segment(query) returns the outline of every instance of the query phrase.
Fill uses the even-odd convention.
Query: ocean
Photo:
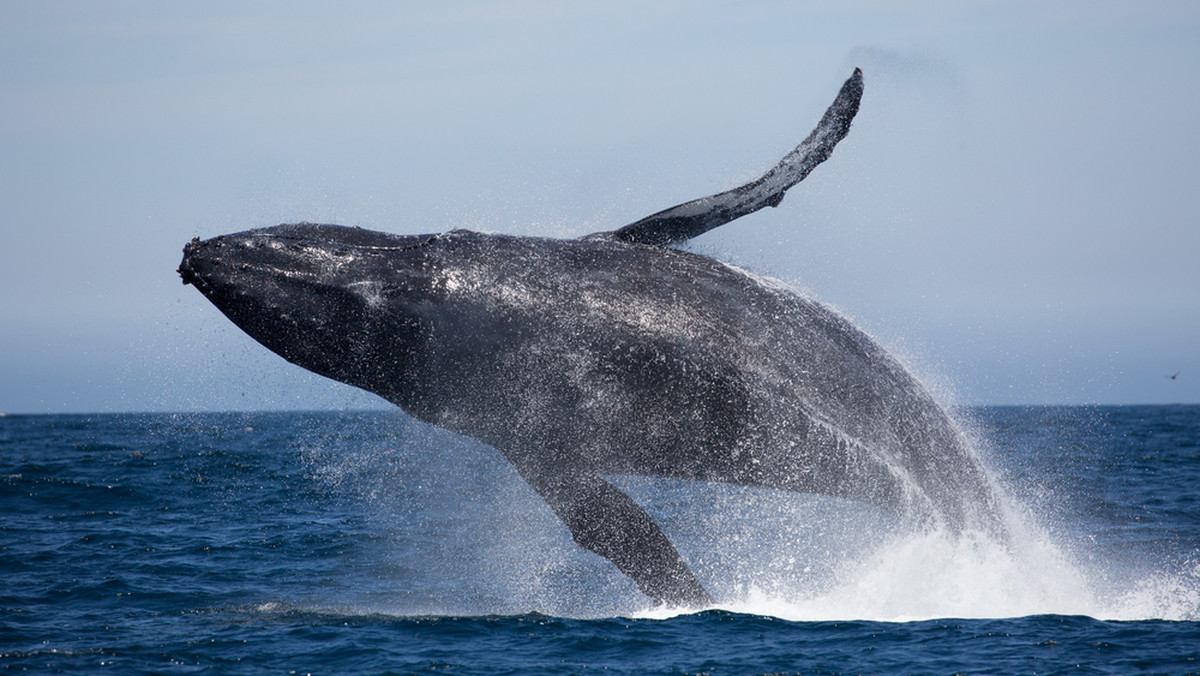
[[[50,415],[0,416],[0,668],[11,671],[150,673],[746,674],[963,673],[1200,673],[1200,406],[1121,406],[1117,407],[989,407],[958,410],[1007,499],[1015,536],[1003,545],[978,535],[906,531],[888,515],[849,501],[742,487],[628,477],[612,478],[657,520],[719,604],[700,613],[655,607],[607,561],[578,549],[563,526],[495,450],[389,412]]]

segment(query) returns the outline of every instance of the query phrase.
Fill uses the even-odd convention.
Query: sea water
[[[1007,407],[960,410],[1008,503],[1015,534],[1003,544],[982,535],[907,530],[886,513],[848,501],[743,487],[611,476],[654,516],[719,604],[701,613],[654,607],[610,562],[580,550],[562,525],[495,450],[389,412],[0,416],[0,667],[9,670],[140,673],[587,673],[1129,673],[1200,673],[1200,406],[1126,407]]]

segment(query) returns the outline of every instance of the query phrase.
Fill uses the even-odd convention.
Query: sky
[[[381,407],[382,400],[293,367],[247,337],[174,273],[186,241],[288,221],[331,222],[405,234],[460,229],[567,238],[622,226],[652,212],[753,179],[806,136],[856,65],[865,70],[865,95],[855,124],[834,155],[772,208],[696,238],[687,248],[779,279],[843,312],[914,369],[947,404],[1200,404],[1200,3],[1190,2],[590,2],[54,2],[5,0],[0,15],[0,413],[294,409]]]

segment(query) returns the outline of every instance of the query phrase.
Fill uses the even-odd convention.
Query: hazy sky
[[[247,338],[174,273],[186,240],[283,222],[318,220],[411,234],[461,228],[568,237],[621,226],[648,213],[752,179],[806,136],[855,65],[865,70],[866,92],[854,128],[832,157],[774,208],[697,238],[690,248],[783,279],[843,311],[918,370],[944,398],[960,403],[1200,403],[1200,2],[1161,2],[877,2],[337,2],[6,2],[0,15],[0,412],[302,408],[379,405],[379,400],[293,367]]]

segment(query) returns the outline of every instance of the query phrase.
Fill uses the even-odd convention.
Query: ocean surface
[[[613,478],[653,515],[720,603],[699,613],[655,607],[606,561],[578,549],[565,529],[493,449],[414,422],[399,412],[0,416],[0,669],[42,672],[189,673],[710,673],[1200,673],[1200,406],[1123,407],[996,407],[958,411],[1007,497],[1016,534],[1006,545],[979,536],[905,531],[886,514],[841,500],[730,486],[624,477]]]

